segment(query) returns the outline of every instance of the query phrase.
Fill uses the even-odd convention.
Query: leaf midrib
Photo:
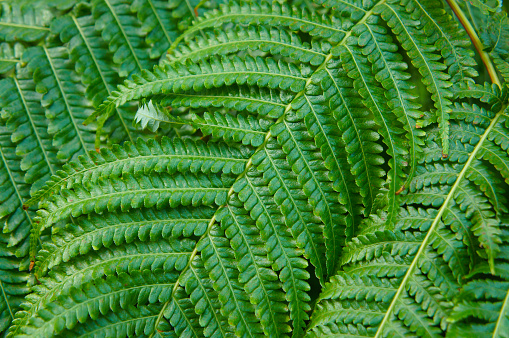
[[[162,21],[157,10],[154,5],[152,0],[147,0],[153,12],[157,22],[160,26],[169,44],[173,43],[166,29],[165,26]]]
[[[28,25],[24,24],[12,23],[4,22],[0,22],[0,26],[17,27],[17,28],[28,29],[41,30],[50,32],[49,31],[51,30],[49,28],[41,26]]]

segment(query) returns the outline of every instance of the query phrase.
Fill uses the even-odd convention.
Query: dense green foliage
[[[381,0],[250,1],[242,2],[175,0],[11,1],[0,2],[0,184],[0,215],[3,231],[0,240],[0,336],[5,337],[160,337],[302,337],[467,337],[509,337],[509,20],[499,1]]]

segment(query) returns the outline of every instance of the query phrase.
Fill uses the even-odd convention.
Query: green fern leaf
[[[177,140],[173,141],[163,137],[160,143],[153,141],[146,142],[140,139],[135,145],[126,142],[123,147],[115,146],[111,150],[105,149],[100,153],[91,152],[89,157],[81,157],[79,162],[73,162],[69,165],[64,165],[61,171],[57,172],[27,203],[31,205],[38,201],[46,199],[63,189],[70,189],[75,185],[81,185],[87,182],[91,184],[97,183],[101,179],[112,177],[121,177],[128,174],[138,177],[155,172],[173,174],[177,172],[185,173],[189,171],[193,173],[216,173],[221,172],[239,174],[244,170],[246,162],[246,155],[234,147],[230,149],[213,144],[208,145],[202,142],[185,141]]]
[[[44,110],[41,105],[40,100],[40,95],[36,92],[32,77],[28,69],[24,68],[19,71],[17,78],[9,78],[2,80],[2,91],[3,95],[0,98],[3,108],[2,117],[5,121],[5,125],[12,134],[11,139],[16,145],[16,154],[24,157],[20,164],[22,170],[25,171],[25,182],[31,184],[31,192],[38,190],[50,176],[60,166],[60,162],[56,157],[57,150],[52,144],[51,138],[47,133],[46,127],[47,121]]]
[[[486,267],[475,271],[496,273],[495,258],[500,249],[501,236],[500,223],[493,212],[501,204],[494,196],[504,195],[505,191],[502,187],[494,187],[498,179],[487,173],[479,159],[496,157],[484,151],[499,148],[493,141],[498,129],[505,128],[507,109],[500,110],[482,129],[475,124],[470,127],[461,121],[469,119],[472,123],[492,114],[475,107],[464,104],[455,106],[479,117],[473,118],[457,110],[458,128],[452,128],[453,134],[465,139],[467,133],[478,133],[469,137],[474,147],[468,154],[468,159],[457,164],[447,163],[449,159],[440,158],[419,170],[410,187],[410,193],[404,194],[401,200],[407,205],[424,205],[429,210],[421,211],[409,207],[401,216],[396,228],[404,232],[382,230],[376,223],[364,228],[364,234],[353,239],[342,258],[342,271],[325,289],[311,322],[310,329],[314,335],[335,333],[366,334],[377,337],[389,334],[428,336],[442,336],[447,328],[446,315],[450,310],[460,280],[468,275],[468,270],[460,268],[461,263],[473,257],[475,241],[469,233],[475,235],[486,252],[487,260]],[[386,299],[374,307],[375,293],[368,291],[373,283],[371,276],[375,276],[378,299]],[[455,308],[465,318],[472,314],[465,306]],[[348,326],[362,313],[367,313],[357,327]],[[385,284],[388,278],[394,278],[399,282],[391,285]],[[497,154],[506,159],[506,151]],[[473,314],[489,321],[493,319]],[[376,222],[383,223],[385,215]],[[458,217],[465,212],[467,217]],[[409,232],[409,228],[420,231]]]
[[[36,8],[30,5],[21,5],[17,3],[7,3],[3,2],[1,6],[0,40],[10,42],[35,42],[44,38],[49,32],[49,23],[53,17],[50,11],[45,8]]]
[[[60,48],[35,47],[25,52],[24,57],[29,68],[33,73],[36,90],[42,94],[41,102],[46,110],[46,117],[50,120],[47,131],[53,137],[53,146],[58,149],[57,158],[61,160],[67,161],[80,155],[85,154],[90,150],[94,149],[94,129],[82,125],[83,121],[92,113],[90,103],[83,99],[84,90],[77,82],[77,77],[73,70],[71,63],[67,62],[68,56],[66,49]]]
[[[123,77],[129,76],[144,69],[151,68],[150,57],[145,47],[145,43],[139,22],[132,17],[130,9],[129,2],[122,0],[94,0],[92,6],[92,10],[96,28],[100,31],[102,36],[105,41],[113,41],[109,44],[109,48],[113,56],[113,61],[120,66],[119,74]]]
[[[448,319],[451,323],[451,330],[448,332],[447,337],[460,337],[466,334],[476,334],[488,337],[505,337],[508,331],[509,325],[508,315],[509,303],[507,264],[507,245],[504,244],[501,248],[503,254],[495,262],[495,276],[486,279],[477,277],[477,274],[484,273],[491,268],[483,264],[476,268],[472,274],[475,278],[471,279],[463,288],[458,301],[452,313]],[[507,237],[507,224],[502,225],[502,233],[501,237],[505,240]]]
[[[285,324],[288,319],[286,306],[284,302],[284,293],[280,292],[281,286],[277,274],[270,267],[270,262],[267,258],[267,253],[262,239],[256,235],[256,226],[234,193],[227,207],[221,210],[217,218],[221,223],[221,228],[225,230],[225,234],[230,240],[239,267],[239,281],[244,283],[244,289],[250,296],[251,303],[255,305],[255,312],[266,332],[270,332],[278,334],[290,331],[290,327]]]
[[[102,39],[99,33],[95,31],[94,22],[94,18],[90,15],[85,14],[79,17],[72,15],[60,17],[52,23],[52,30],[59,35],[62,41],[69,44],[70,53],[77,71],[81,76],[81,81],[86,87],[86,93],[87,97],[96,108],[111,94],[114,84],[121,80],[108,60],[111,56],[106,49],[107,44]],[[111,142],[118,143],[127,138],[132,141],[138,136],[135,129],[131,126],[132,122],[132,107],[122,107],[114,110],[115,116],[110,118],[101,129],[109,138]],[[95,147],[98,147],[98,140],[96,139]]]
[[[435,41],[427,39],[422,31],[416,28],[418,23],[417,19],[424,14],[409,6],[401,7],[405,4],[399,4],[392,2],[380,7],[380,15],[388,24],[396,35],[402,46],[411,56],[413,65],[418,68],[423,77],[423,81],[431,95],[437,110],[437,117],[442,133],[441,137],[443,152],[446,156],[449,152],[448,141],[449,137],[448,124],[452,94],[449,88],[451,87],[450,76],[442,72],[448,67],[438,62],[440,56],[435,53],[436,47],[433,45]]]
[[[32,212],[23,209],[23,203],[29,195],[29,186],[23,182],[23,172],[19,167],[19,159],[15,153],[15,146],[10,139],[10,134],[5,127],[0,127],[0,153],[1,157],[0,178],[2,189],[0,196],[0,217],[2,221],[2,235],[0,239],[0,270],[1,274],[0,283],[0,333],[6,332],[15,314],[20,308],[24,297],[29,291],[25,285],[28,280],[28,273],[18,271],[21,266],[25,271],[29,264],[26,260],[28,237],[30,231]]]
[[[113,109],[131,100],[154,95],[161,90],[172,91],[176,94],[183,93],[190,90],[197,91],[201,89],[209,89],[235,83],[239,85],[256,85],[273,89],[289,90],[293,92],[299,92],[303,88],[305,81],[298,69],[294,66],[281,61],[277,62],[272,59],[253,58],[248,57],[244,60],[235,56],[234,58],[214,58],[207,62],[203,61],[198,64],[189,63],[185,66],[177,64],[155,69],[153,73],[144,70],[140,76],[134,77],[134,82],[127,81],[121,88],[121,92],[116,92],[86,122],[90,122],[98,116],[108,114]]]
[[[12,46],[8,43],[0,43],[0,74],[5,74],[11,72],[15,69],[16,65],[21,62],[21,58],[24,48],[23,44],[17,43]]]
[[[323,89],[330,93],[331,101],[329,103],[341,133],[347,155],[347,159],[363,200],[365,215],[370,213],[376,196],[383,183],[382,177],[385,172],[379,167],[385,160],[378,154],[383,150],[376,142],[380,136],[374,131],[375,125],[371,116],[361,101],[361,96],[353,89],[353,81],[347,76],[340,63],[331,60],[326,69],[327,75],[322,81],[321,85]]]
[[[199,19],[196,24],[189,29],[176,40],[174,42],[172,46],[176,46],[183,40],[191,38],[199,32],[205,29],[219,27],[224,24],[231,22],[239,24],[251,24],[256,23],[261,25],[268,24],[271,26],[281,26],[290,28],[292,30],[299,30],[314,36],[318,36],[330,39],[334,42],[338,42],[345,35],[345,31],[336,27],[340,25],[338,17],[321,16],[305,9],[296,8],[292,8],[286,4],[281,4],[277,2],[262,1],[260,2],[248,2],[242,3],[232,2],[226,5],[222,5],[220,10],[206,12],[203,18]]]
[[[509,63],[508,59],[509,53],[509,49],[507,46],[509,43],[509,28],[508,30],[509,19],[506,13],[499,13],[490,14],[486,20],[487,22],[485,29],[481,34],[484,43],[497,68],[505,82],[509,82]]]
[[[3,66],[0,130],[0,179],[6,187],[0,197],[4,235],[0,236],[0,287],[0,327],[8,337],[100,337],[104,336],[175,337],[263,337],[341,336],[364,337],[407,336],[432,337],[505,334],[507,293],[507,195],[509,179],[509,88],[497,77],[505,78],[505,15],[483,14],[474,6],[436,0],[345,0],[234,2],[218,6],[219,1],[99,0],[78,4],[55,1],[34,7],[43,15],[52,7],[51,30],[33,40],[5,41],[3,57],[11,62]],[[469,37],[487,70],[476,65]],[[31,27],[16,27],[11,36],[27,34]],[[493,83],[479,84],[488,74]],[[38,204],[37,214],[26,207]],[[486,58],[491,57],[497,69],[492,68]],[[158,60],[168,50],[168,59]]]
[[[229,31],[215,30],[205,38],[197,37],[197,42],[190,42],[188,46],[184,45],[174,51],[172,56],[168,59],[170,63],[180,62],[184,62],[189,59],[195,62],[202,59],[210,57],[211,50],[216,54],[230,54],[247,49],[252,50],[260,50],[265,52],[269,52],[273,55],[280,55],[290,57],[296,60],[313,65],[320,65],[324,60],[330,48],[330,43],[325,41],[317,40],[312,41],[311,46],[302,42],[298,35],[289,31],[272,27],[270,31],[263,27],[257,28],[249,25],[247,30],[238,28],[233,31]]]
[[[174,10],[169,2],[154,0],[135,0],[131,6],[131,10],[137,12],[138,19],[142,22],[142,31],[147,34],[145,40],[147,44],[151,46],[149,57],[152,58],[157,58],[164,54],[179,34],[177,23],[172,20],[172,13]]]

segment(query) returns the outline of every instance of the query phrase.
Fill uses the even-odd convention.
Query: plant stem
[[[452,10],[466,31],[470,38],[474,46],[486,68],[490,77],[491,81],[496,84],[501,88],[501,83],[499,79],[496,71],[490,58],[488,53],[484,51],[484,47],[477,34],[474,28],[464,13],[455,0],[446,0]]]

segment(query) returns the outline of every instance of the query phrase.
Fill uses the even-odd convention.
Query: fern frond
[[[415,8],[394,2],[392,2],[380,7],[379,13],[393,31],[403,47],[409,54],[414,65],[419,71],[423,77],[422,80],[431,94],[431,98],[435,103],[437,119],[442,132],[441,137],[443,152],[446,156],[449,152],[448,146],[449,134],[448,123],[452,94],[449,88],[451,87],[450,76],[443,71],[448,67],[438,62],[441,56],[436,53],[436,48],[434,44],[439,37],[435,36],[431,39],[425,35],[423,31],[417,28],[419,18],[425,14],[414,11]]]
[[[440,52],[443,57],[448,68],[448,72],[451,78],[450,80],[454,85],[454,89],[465,82],[473,82],[473,79],[479,75],[475,69],[476,63],[473,57],[474,53],[468,47],[471,43],[465,31],[459,29],[458,23],[450,18],[450,16],[443,7],[442,3],[438,1],[415,1],[413,2],[407,2],[409,6],[421,11],[420,19],[428,28],[437,32],[440,36],[435,42],[435,46]]]
[[[195,115],[192,116],[190,124],[201,131],[206,136],[210,135],[214,141],[221,139],[227,142],[236,142],[257,147],[263,144],[264,140],[270,121],[261,118],[257,119],[250,115],[246,115],[239,113],[234,116],[227,114],[224,115],[217,112],[211,113],[204,112],[203,117]]]
[[[195,312],[191,301],[180,287],[174,294],[174,296],[168,306],[165,310],[164,315],[168,320],[169,324],[173,327],[178,336],[192,336],[199,337],[203,336],[203,330],[198,322],[197,314]],[[168,325],[164,326],[165,322],[160,322],[163,330],[166,332],[170,332]]]
[[[455,330],[447,317],[476,300],[495,310],[475,322],[491,325],[501,298],[460,298],[465,279],[492,274],[497,282],[505,278],[505,226],[509,172],[508,87],[475,83],[476,67],[466,36],[438,0],[319,0],[315,3],[231,2],[215,11],[198,11],[200,6],[216,7],[216,2],[140,0],[94,0],[89,4],[77,4],[71,12],[63,4],[63,15],[52,23],[52,35],[24,54],[29,67],[16,67],[16,76],[3,80],[6,88],[35,75],[42,97],[28,83],[25,96],[54,122],[60,116],[73,133],[55,132],[56,124],[35,126],[15,122],[4,108],[4,120],[15,138],[9,151],[35,135],[41,149],[74,140],[59,153],[66,160],[78,157],[62,167],[54,146],[49,153],[56,162],[42,162],[53,174],[46,185],[27,202],[40,204],[29,244],[25,237],[14,247],[37,254],[30,294],[11,325],[9,337],[94,336],[200,337],[405,336],[442,337]],[[97,120],[96,150],[79,157],[92,142],[75,142],[86,114],[85,124]],[[151,68],[171,43],[169,58]],[[99,141],[119,144],[98,150]],[[459,314],[459,326],[474,316]],[[5,108],[16,104],[8,91]],[[0,165],[0,176],[9,184],[7,172]],[[16,167],[4,160],[5,167],[17,174]],[[68,94],[83,96],[74,105]],[[157,135],[134,128],[132,121]],[[195,25],[179,36],[194,17]],[[9,318],[0,300],[0,314]],[[9,272],[16,267],[7,259]],[[6,199],[15,197],[9,188]],[[12,207],[4,213],[16,215]],[[5,238],[0,235],[0,251]],[[504,54],[495,42],[493,48]]]
[[[486,267],[476,271],[480,273],[496,273],[497,268],[494,262],[500,249],[501,237],[500,221],[495,214],[505,202],[494,197],[506,194],[506,189],[495,175],[491,175],[481,160],[493,157],[493,153],[487,154],[486,149],[500,148],[493,140],[499,135],[507,135],[507,131],[496,131],[505,127],[507,111],[506,106],[492,113],[474,105],[454,105],[458,109],[452,134],[463,138],[462,142],[470,142],[473,146],[464,162],[440,157],[419,169],[410,186],[409,191],[401,196],[403,208],[393,231],[382,227],[386,214],[364,227],[362,234],[349,243],[342,258],[342,270],[325,289],[313,315],[309,329],[313,335],[338,333],[363,334],[379,337],[389,334],[427,336],[431,337],[444,335],[448,326],[446,319],[458,290],[458,283],[470,273],[467,267],[461,265],[471,259],[470,267],[474,266],[478,240],[484,250],[483,257],[487,257]],[[481,127],[477,124],[468,125],[464,122],[467,118],[473,123],[487,116],[493,116],[489,123]],[[433,137],[427,142],[433,144],[440,138],[438,130],[431,130]],[[504,148],[497,154],[506,160],[507,153]],[[501,139],[499,144],[509,144]],[[426,210],[415,208],[425,206]],[[375,294],[379,295],[375,304]],[[463,114],[463,109],[470,114]],[[376,290],[372,292],[373,284]]]
[[[340,214],[345,214],[346,210],[339,205],[339,196],[333,188],[327,174],[325,166],[318,165],[322,160],[319,150],[314,145],[310,136],[303,127],[301,120],[294,114],[288,113],[282,122],[273,126],[271,131],[287,156],[287,160],[290,165],[312,206],[315,214],[320,216],[324,225],[324,235],[326,239],[325,243],[327,248],[327,274],[332,274],[334,270],[335,260],[338,254],[337,251],[344,241],[346,226],[340,219]]]
[[[292,236],[288,228],[284,226],[284,222],[268,189],[264,188],[268,184],[254,168],[247,172],[245,177],[235,183],[234,190],[254,219],[259,230],[262,238],[266,243],[267,256],[273,263],[272,268],[278,272],[286,298],[289,303],[290,317],[293,322],[293,330],[299,331],[303,329],[304,321],[309,318],[306,312],[310,310],[309,297],[306,293],[309,289],[309,285],[305,280],[309,278],[309,274],[305,269],[308,265],[306,260],[300,257],[301,253],[294,243]]]
[[[52,144],[52,140],[50,136],[47,132],[47,121],[44,110],[41,105],[40,101],[41,97],[35,90],[35,86],[31,78],[31,74],[27,68],[23,68],[18,73],[17,78],[9,78],[2,80],[2,93],[0,100],[3,108],[2,113],[2,119],[4,119],[6,128],[12,133],[11,139],[16,145],[16,154],[23,157],[20,163],[21,168],[25,173],[25,182],[31,184],[31,192],[38,190],[44,183],[57,169],[61,163],[56,156],[57,150]]]
[[[378,25],[372,24],[364,24],[365,30],[358,33],[359,37],[358,44],[363,47],[363,54],[371,57],[372,70],[377,80],[387,92],[385,96],[388,100],[388,107],[396,116],[405,131],[405,135],[408,140],[408,154],[409,162],[400,164],[402,167],[409,166],[409,170],[406,181],[403,185],[403,189],[409,183],[415,172],[417,165],[417,159],[421,156],[422,150],[424,131],[416,129],[416,122],[421,116],[420,105],[415,102],[416,97],[411,94],[412,86],[408,86],[406,80],[410,79],[410,75],[405,71],[408,67],[399,54],[393,54],[394,50],[397,50],[397,46],[386,36],[387,32]],[[391,166],[399,165],[395,159],[396,163]],[[393,135],[397,133],[393,129]]]
[[[339,42],[345,35],[345,30],[336,27],[341,26],[339,18],[334,16],[320,15],[315,12],[311,12],[304,8],[291,7],[287,4],[281,4],[277,2],[262,1],[260,2],[245,2],[241,3],[233,2],[221,6],[220,10],[206,12],[203,18],[198,19],[197,23],[180,36],[174,42],[172,47],[177,46],[181,41],[192,37],[202,30],[209,28],[218,28],[225,24],[232,22],[238,24],[254,24],[287,27],[293,31],[298,30],[307,33],[312,36],[318,36],[324,38],[329,39],[333,42]]]
[[[254,314],[254,307],[250,302],[241,285],[238,281],[238,271],[234,257],[233,251],[230,247],[229,241],[225,237],[221,229],[216,225],[209,230],[208,236],[204,238],[197,244],[197,248],[203,259],[203,263],[209,272],[210,278],[213,282],[213,287],[218,293],[218,297],[221,303],[221,312],[225,318],[228,318],[228,323],[235,328],[235,332],[238,336],[263,337],[263,331]]]
[[[71,189],[74,185],[94,184],[103,179],[111,177],[121,178],[125,175],[131,175],[138,177],[153,173],[165,173],[172,174],[178,172],[184,173],[188,172],[197,173],[219,173],[217,172],[240,174],[245,168],[247,155],[237,149],[215,144],[207,144],[201,141],[183,140],[176,139],[174,142],[164,136],[160,142],[152,140],[146,142],[138,138],[137,144],[126,143],[122,146],[115,146],[110,150],[105,148],[101,153],[91,152],[89,157],[80,157],[80,161],[66,165],[47,181],[46,185],[37,192],[27,203],[31,205],[41,200],[49,199],[51,195],[58,193],[63,189]]]
[[[267,142],[267,149],[263,152],[259,152],[253,158],[253,163],[259,171],[264,172],[266,177],[271,179],[269,186],[269,191],[274,194],[274,200],[281,207],[281,211],[285,218],[285,223],[291,225],[292,233],[299,247],[304,249],[307,256],[315,267],[315,272],[320,281],[324,280],[326,272],[326,267],[323,258],[324,255],[322,235],[323,231],[320,219],[313,215],[313,207],[307,203],[305,196],[302,195],[301,190],[303,186],[302,181],[297,173],[292,172],[292,163],[286,163],[286,156],[282,149],[274,142]],[[334,235],[329,233],[329,237]]]
[[[96,29],[100,31],[104,40],[109,42],[109,49],[113,56],[113,60],[119,67],[119,75],[124,78],[144,69],[148,69],[152,66],[139,21],[132,14],[130,7],[130,2],[123,0],[94,0],[92,4],[92,12],[95,22]]]
[[[257,119],[251,115],[245,115],[240,113],[234,114],[224,114],[217,112],[212,113],[204,112],[202,117],[193,113],[183,118],[175,117],[149,102],[147,105],[143,105],[138,111],[135,117],[135,123],[144,129],[150,128],[153,133],[160,128],[161,123],[166,123],[172,125],[188,125],[200,130],[204,136],[210,136],[214,142],[221,139],[227,142],[240,142],[245,145],[260,146],[263,142],[270,121],[261,118]]]
[[[179,34],[177,23],[173,19],[174,8],[172,8],[172,4],[168,2],[157,0],[135,0],[131,6],[131,10],[137,13],[138,18],[142,23],[141,30],[147,34],[145,38],[147,45],[151,46],[149,57],[153,59],[161,57],[167,51],[171,44]]]
[[[509,89],[506,85],[501,88],[495,84],[491,84],[487,82],[483,84],[478,84],[466,83],[455,93],[458,98],[467,98],[471,97],[479,99],[482,102],[489,104],[492,108],[492,110],[497,110],[501,109],[504,104],[505,100],[509,94]]]
[[[22,55],[24,48],[23,44],[17,43],[12,46],[8,43],[0,43],[0,74],[5,74],[13,71],[16,67],[21,61]]]
[[[26,261],[28,237],[32,225],[31,212],[23,209],[23,203],[29,195],[29,186],[23,182],[23,172],[19,167],[19,159],[15,153],[15,146],[10,139],[10,134],[4,127],[0,127],[0,182],[2,189],[0,196],[0,218],[2,222],[2,234],[0,241],[0,334],[6,331],[23,301],[23,298],[29,291],[26,285],[29,275],[25,272],[19,272],[20,267],[26,270],[28,263]]]
[[[376,336],[382,326],[385,334],[409,335],[413,334],[430,337],[440,335],[445,327],[440,323],[450,307],[438,290],[457,287],[450,271],[443,268],[448,266],[429,250],[423,252],[418,249],[425,238],[425,233],[407,231],[403,232],[386,230],[368,233],[355,239],[348,247],[343,264],[343,271],[326,286],[315,310],[309,327],[311,336],[319,336],[323,334],[363,334],[367,336]],[[418,272],[407,278],[409,269],[416,254],[421,254]],[[385,320],[388,310],[398,314],[390,320]],[[393,302],[398,296],[402,298],[397,303]]]
[[[96,320],[101,316],[108,318],[110,312],[116,313],[124,309],[129,310],[131,306],[136,305],[140,308],[147,307],[143,305],[169,301],[176,274],[171,272],[165,273],[161,270],[143,270],[133,272],[129,274],[122,272],[117,276],[108,276],[104,279],[99,278],[90,283],[85,283],[78,288],[71,286],[66,295],[57,297],[58,306],[53,306],[51,319],[46,317],[44,323],[40,326],[31,330],[34,334],[43,335],[49,335],[61,333],[65,330],[71,330],[92,320]],[[147,327],[148,330],[153,330],[153,323],[151,327]],[[129,316],[137,318],[133,313]]]
[[[325,166],[329,171],[328,175],[333,187],[339,194],[338,199],[340,204],[344,205],[347,212],[345,215],[345,231],[338,227],[334,230],[336,234],[332,234],[330,229],[328,229],[329,237],[334,237],[338,239],[337,244],[341,242],[338,240],[344,236],[348,239],[355,233],[358,220],[357,217],[362,213],[362,203],[357,195],[358,191],[355,185],[353,177],[350,172],[351,167],[349,165],[346,158],[346,153],[343,149],[344,145],[341,138],[341,132],[336,122],[333,117],[327,114],[328,109],[327,104],[322,97],[314,94],[320,92],[319,86],[310,86],[307,94],[298,99],[294,105],[296,108],[301,105],[296,112],[300,119],[303,119],[310,134],[314,138],[316,146],[320,148]],[[321,76],[330,76],[325,72],[317,75],[316,79],[324,80]]]
[[[357,21],[365,15],[367,11],[373,8],[376,3],[372,1],[364,2],[356,0],[348,0],[344,1],[340,0],[318,0],[317,2],[328,8],[332,8],[337,14],[343,11],[347,12],[350,20],[354,20]]]
[[[476,334],[488,337],[504,337],[509,331],[509,322],[508,318],[509,312],[509,287],[507,269],[507,237],[508,233],[507,228],[507,224],[503,224],[501,236],[504,244],[501,247],[502,254],[495,261],[495,275],[483,279],[481,274],[486,274],[491,268],[484,263],[475,268],[471,276],[471,280],[465,284],[459,297],[457,303],[448,319],[452,323],[449,331],[446,337],[460,337],[466,334]]]
[[[248,26],[247,29],[238,27],[231,31],[215,30],[205,38],[197,37],[196,41],[191,42],[187,45],[180,45],[169,59],[170,63],[180,62],[184,63],[188,59],[194,62],[211,56],[211,52],[221,55],[225,55],[245,50],[259,50],[270,53],[273,55],[281,55],[286,57],[290,57],[295,60],[313,65],[320,65],[324,60],[330,49],[330,43],[320,40],[313,40],[310,45],[302,42],[298,35],[290,31],[271,27],[270,30],[261,25],[259,28],[252,26]]]
[[[103,218],[93,214],[88,221],[82,218],[78,220],[77,224],[71,223],[66,226],[65,230],[72,235],[67,237],[55,234],[53,243],[45,243],[38,256],[38,260],[35,266],[35,275],[43,276],[56,265],[73,259],[78,256],[85,255],[92,250],[96,251],[101,249],[130,243],[136,240],[145,241],[156,241],[162,238],[167,239],[182,237],[203,236],[212,217],[213,209],[180,207],[169,211],[149,209],[136,211],[128,214],[106,214]]]
[[[49,48],[45,47],[35,47],[26,51],[23,55],[28,67],[33,73],[36,90],[42,94],[41,102],[46,111],[46,116],[49,120],[47,132],[53,139],[52,145],[58,149],[57,158],[61,160],[67,161],[94,149],[94,141],[95,137],[93,128],[83,126],[83,122],[92,112],[90,103],[83,98],[84,90],[78,82],[77,76],[74,72],[72,64],[67,61],[69,56],[66,49],[57,47]]]
[[[48,277],[41,279],[41,285],[33,288],[35,292],[26,300],[33,305],[30,310],[21,312],[10,332],[10,336],[33,334],[46,336],[61,333],[65,329],[72,329],[79,323],[89,318],[95,321],[101,317],[108,321],[121,321],[114,314],[116,309],[137,305],[143,311],[146,304],[156,303],[157,311],[162,310],[158,298],[169,300],[171,296],[171,290],[178,276],[175,272],[186,266],[192,250],[193,240],[173,240],[163,242],[144,242],[136,241],[126,245],[108,248],[64,262],[53,268]],[[126,300],[125,297],[111,297],[109,289],[119,292],[139,292],[138,296]],[[142,320],[144,316],[139,317],[139,311],[127,312],[129,320]],[[55,304],[51,316],[45,316],[44,307]],[[54,300],[68,298],[56,307]],[[81,326],[84,330],[93,330],[93,325]],[[148,283],[139,280],[152,278],[154,282]],[[155,327],[154,322],[147,330],[153,331]],[[98,287],[101,282],[106,284],[104,288]],[[85,306],[81,306],[82,302],[90,302]],[[124,274],[130,275],[131,279],[127,279]],[[155,296],[148,296],[147,291]],[[29,325],[20,326],[21,322]],[[152,271],[144,273],[145,269]],[[102,276],[106,277],[105,283]]]
[[[371,72],[366,64],[366,60],[362,57],[360,52],[355,47],[347,46],[343,46],[338,51],[342,58],[347,64],[343,66],[353,80],[354,79],[354,87],[365,100],[365,105],[370,108],[373,113],[375,120],[380,127],[380,133],[383,137],[391,158],[388,163],[391,169],[388,174],[390,182],[390,187],[389,192],[390,196],[395,196],[401,186],[401,179],[405,178],[405,174],[403,170],[404,163],[403,156],[409,152],[404,147],[404,143],[402,135],[404,130],[390,121],[389,107],[387,105],[381,88],[377,86],[375,78],[371,77]],[[397,197],[390,198],[390,203],[387,207],[389,214],[389,221],[394,216],[397,206]]]
[[[162,100],[162,104],[174,107],[207,108],[222,108],[233,109],[237,111],[243,111],[256,114],[264,118],[277,118],[282,116],[292,96],[290,93],[272,89],[233,85],[227,88],[223,88],[207,90],[202,90],[199,94],[195,93],[173,94],[168,95]]]
[[[198,255],[188,263],[188,268],[182,278],[187,281],[183,285],[192,302],[195,306],[195,311],[200,317],[200,324],[204,329],[204,335],[207,337],[212,336],[223,337],[227,337],[232,335],[233,328],[227,321],[225,316],[219,311],[220,307],[220,303],[216,292],[213,288],[212,281],[208,278],[203,262]]]
[[[284,293],[280,292],[281,286],[277,275],[270,267],[271,263],[267,257],[267,252],[263,241],[257,234],[255,223],[243,207],[236,195],[232,195],[226,208],[224,208],[218,216],[222,228],[229,239],[235,255],[239,272],[239,282],[244,283],[244,290],[249,294],[251,303],[255,305],[255,312],[263,327],[265,333],[285,333],[290,331],[290,327],[286,324],[288,317],[284,300]]]
[[[234,84],[242,85],[246,84],[275,89],[289,90],[296,93],[304,87],[305,81],[300,71],[294,65],[268,58],[264,59],[260,57],[254,58],[247,56],[244,60],[239,57],[226,58],[211,58],[209,62],[201,61],[196,65],[189,62],[185,66],[178,64],[168,65],[162,68],[156,67],[153,72],[143,71],[141,76],[134,76],[134,82],[126,81],[124,85],[119,87],[120,91],[114,93],[87,121],[91,122],[97,116],[109,114],[112,109],[132,100],[149,97],[163,91],[172,92],[176,94],[214,88]]]
[[[509,83],[509,63],[508,59],[509,53],[509,48],[507,47],[509,43],[509,27],[508,29],[509,19],[506,13],[501,12],[499,13],[490,13],[486,19],[487,23],[484,27],[484,31],[481,32],[484,46],[488,49],[490,54],[497,69],[506,83]]]
[[[49,24],[52,18],[51,12],[47,9],[29,5],[22,5],[18,3],[8,3],[4,2],[1,4],[0,25],[0,40],[10,42],[35,42],[44,38],[49,32]]]
[[[71,337],[90,337],[113,336],[149,337],[156,333],[154,327],[160,307],[156,305],[139,308],[131,306],[124,310],[120,310],[107,317],[100,317],[94,321],[85,325],[81,325],[72,330],[63,331],[63,335]]]
[[[70,54],[77,72],[81,77],[81,82],[86,86],[86,95],[96,109],[110,94],[114,88],[115,84],[123,79],[118,75],[110,61],[111,55],[107,49],[107,44],[102,38],[99,32],[95,31],[95,21],[92,15],[86,13],[78,17],[71,14],[67,16],[62,16],[52,22],[52,31],[60,36],[60,39],[69,46]],[[114,113],[101,129],[101,133],[106,134],[110,142],[115,143],[119,143],[126,139],[133,142],[139,134],[132,125],[132,116],[133,106],[124,106],[113,111]],[[98,140],[94,146],[98,147]]]
[[[215,176],[195,175],[172,175],[162,174],[136,178],[130,174],[126,174],[119,178],[112,178],[108,181],[99,180],[97,185],[88,184],[73,191],[69,190],[63,190],[60,195],[54,195],[51,202],[43,203],[47,211],[40,214],[43,221],[40,226],[42,230],[71,215],[74,217],[94,211],[99,213],[105,210],[112,212],[118,209],[127,210],[133,208],[156,206],[160,208],[167,204],[173,207],[180,205],[221,205],[226,200],[226,196],[229,189],[226,182],[222,182],[221,178]]]
[[[370,214],[376,196],[383,183],[382,177],[385,172],[379,167],[385,160],[379,155],[382,151],[381,146],[376,142],[380,136],[374,131],[375,125],[368,109],[363,105],[361,97],[354,89],[353,80],[348,77],[339,62],[331,60],[325,69],[326,75],[321,82],[322,88],[331,96],[330,105],[344,141],[347,159],[360,191],[365,209],[364,214]]]

